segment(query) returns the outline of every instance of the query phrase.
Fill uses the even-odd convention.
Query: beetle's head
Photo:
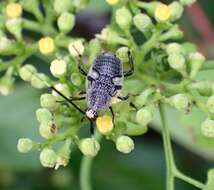
[[[96,120],[96,119],[98,115],[97,116],[97,111],[94,110],[90,108],[88,108],[86,112],[86,116],[91,120]]]

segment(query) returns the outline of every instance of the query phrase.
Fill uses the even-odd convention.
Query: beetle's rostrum
[[[116,56],[116,55],[110,52],[105,52],[96,58],[87,75],[86,86],[86,97],[88,109],[87,108],[86,114],[88,118],[94,120],[97,116],[97,112],[101,110],[103,110],[110,107],[111,99],[113,97],[117,94],[118,90],[122,89],[123,81],[123,69],[121,61]]]

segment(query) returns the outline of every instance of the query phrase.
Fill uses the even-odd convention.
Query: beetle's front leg
[[[132,55],[130,50],[128,50],[129,65],[129,67],[130,67],[128,71],[124,71],[123,73],[124,77],[127,77],[133,74],[134,72],[134,63]]]

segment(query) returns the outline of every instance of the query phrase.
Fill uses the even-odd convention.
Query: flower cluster
[[[37,143],[27,138],[23,138],[18,141],[18,151],[25,153],[36,149],[41,150],[40,157],[41,164],[45,167],[57,168],[61,166],[66,166],[69,162],[72,151],[75,146],[86,156],[92,157],[97,155],[101,147],[99,140],[101,135],[114,143],[117,150],[126,154],[131,152],[135,146],[131,136],[137,136],[146,133],[155,111],[160,103],[188,113],[195,107],[205,113],[207,117],[201,125],[201,133],[208,138],[214,138],[214,86],[212,81],[197,81],[197,75],[205,63],[205,58],[192,43],[183,41],[183,33],[176,21],[182,16],[184,7],[192,4],[195,0],[181,0],[173,2],[167,5],[157,1],[147,2],[141,1],[105,0],[108,4],[115,7],[112,22],[102,30],[100,34],[96,34],[94,39],[87,41],[81,38],[72,37],[68,34],[75,26],[75,14],[86,6],[88,1],[78,1],[64,0],[44,1],[43,5],[36,0],[20,0],[19,2],[6,4],[2,12],[4,18],[0,28],[0,55],[12,56],[10,60],[0,66],[1,71],[6,71],[0,82],[0,93],[7,96],[13,88],[17,73],[24,81],[31,83],[32,87],[39,89],[53,87],[65,97],[54,91],[46,92],[40,96],[40,107],[36,112],[36,116],[39,123],[38,131],[45,141]],[[129,99],[125,101],[119,100],[116,96],[112,100],[112,106],[115,113],[115,118],[110,117],[110,112],[100,113],[95,122],[97,135],[84,138],[79,132],[79,128],[89,126],[89,121],[68,103],[65,98],[77,99],[85,89],[85,80],[78,69],[78,64],[82,64],[88,70],[98,54],[102,52],[103,45],[109,51],[113,51],[125,66],[129,60],[128,53],[130,49],[133,55],[135,71],[132,77],[128,78],[123,87],[121,95],[130,95]],[[36,67],[30,64],[22,64],[33,55],[41,57],[49,63],[51,76],[38,72]],[[40,40],[28,40],[29,36],[23,36],[23,30],[29,30],[40,34]],[[77,106],[83,110],[87,108],[86,101],[77,101]],[[36,20],[30,20],[22,16],[24,12],[31,13]],[[206,102],[202,101],[200,97],[206,97]],[[136,36],[143,39],[137,41]],[[9,33],[15,37],[9,38]],[[39,9],[43,6],[44,12]],[[61,145],[55,148],[55,144]]]

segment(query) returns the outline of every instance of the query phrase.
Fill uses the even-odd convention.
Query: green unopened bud
[[[178,40],[182,38],[183,36],[183,32],[179,29],[178,25],[173,25],[173,27],[169,30],[161,35],[160,37],[160,41],[165,41],[170,39],[174,40]]]
[[[213,120],[209,118],[208,118],[202,123],[201,128],[201,132],[205,137],[214,138],[214,120]]]
[[[195,0],[180,0],[180,3],[185,6],[190,6],[197,1]]]
[[[76,57],[83,54],[84,52],[84,46],[82,41],[80,40],[77,40],[70,42],[68,46],[69,53],[70,53],[72,57]]]
[[[6,27],[9,32],[14,35],[17,39],[21,39],[22,35],[22,19],[20,18],[11,18],[13,19],[8,19],[6,22]]]
[[[23,153],[27,153],[28,152],[32,149],[33,145],[33,141],[31,139],[27,138],[20,138],[18,141],[17,148],[19,152]]]
[[[89,45],[89,53],[90,51],[89,60],[90,65],[92,62],[93,62],[97,55],[98,54],[101,52],[102,48],[99,40],[95,38],[95,39],[90,40]]]
[[[57,109],[59,105],[57,102],[57,99],[54,95],[46,93],[46,94],[41,95],[40,100],[41,107],[46,108],[51,111],[53,111]]]
[[[51,121],[52,119],[52,115],[50,111],[48,109],[44,108],[39,108],[36,112],[36,116],[38,121],[41,123],[47,123]]]
[[[40,156],[40,160],[41,164],[45,167],[53,168],[54,167],[56,163],[57,157],[56,153],[54,152],[55,151],[49,148],[45,148],[41,151]]]
[[[147,89],[140,94],[140,95],[136,97],[135,102],[137,106],[141,106],[141,107],[145,105],[149,96],[154,92],[154,89],[153,88],[149,88]]]
[[[171,11],[171,15],[170,19],[173,21],[177,20],[182,16],[184,8],[183,10],[183,7],[179,2],[175,1],[176,2],[172,2],[169,6],[169,7]]]
[[[130,12],[126,7],[122,7],[122,8],[117,9],[115,15],[116,22],[120,27],[120,28],[124,29],[128,29],[130,26],[132,22],[132,16]]]
[[[72,82],[75,86],[80,86],[82,82],[81,78],[79,74],[80,73],[72,73],[70,78]]]
[[[72,141],[69,137],[69,139],[66,139],[65,143],[57,150],[57,160],[56,164],[55,169],[57,169],[61,166],[65,166],[63,167],[67,166],[67,165],[69,162],[71,151],[71,145]]]
[[[181,73],[184,76],[188,75],[186,73],[186,68],[185,59],[183,55],[174,53],[172,55],[171,53],[168,57],[168,60],[170,67]]]
[[[74,1],[68,0],[54,0],[54,10],[59,14],[63,13],[64,12],[68,12],[72,10],[73,10],[74,7],[73,2]]]
[[[175,54],[183,54],[184,52],[181,45],[178,43],[173,43],[175,42],[167,44],[166,49],[166,51],[168,55]]]
[[[140,6],[145,9],[148,13],[149,15],[153,16],[157,7],[157,6],[161,3],[157,1],[153,1],[148,3],[146,2],[141,2]]]
[[[8,76],[7,75],[3,76],[0,80],[0,94],[6,96],[12,93],[14,89],[14,78],[12,76]]]
[[[13,44],[14,44],[11,40],[6,37],[5,38],[4,36],[0,38],[0,53],[2,54],[9,51],[10,52],[11,51],[12,53],[13,48]]]
[[[116,141],[116,146],[117,150],[123,153],[127,154],[131,152],[134,148],[134,143],[132,139],[128,136],[122,135],[123,136],[119,136]]]
[[[53,86],[60,92],[67,97],[69,97],[71,94],[69,88],[66,84],[59,83]],[[52,91],[52,95],[56,97],[56,99],[60,101],[60,100],[64,100],[64,98],[56,92],[53,90]]]
[[[51,138],[56,134],[57,130],[55,124],[54,125],[53,121],[49,121],[48,123],[41,123],[39,127],[39,132],[42,137],[46,139],[50,139]]]
[[[42,73],[36,73],[32,75],[31,80],[31,84],[34,88],[41,89],[47,87],[47,82],[46,84],[47,80],[48,80],[46,75]]]
[[[141,108],[141,109],[137,111],[136,115],[136,119],[137,123],[141,124],[140,125],[144,126],[148,125],[149,122],[151,122],[153,114],[152,116],[152,114],[150,110],[151,109],[145,108]]]
[[[72,30],[74,26],[75,22],[75,17],[74,15],[70,13],[65,12],[61,14],[57,21],[58,26],[59,30],[66,33]]]
[[[96,38],[100,39],[100,40],[105,42],[110,45],[115,45],[120,44],[124,45],[129,46],[129,41],[127,39],[120,37],[118,33],[109,27],[105,28],[101,31],[101,34],[97,34],[96,37]]]
[[[128,135],[133,136],[137,136],[145,134],[148,130],[148,127],[144,125],[141,125],[130,122],[129,122],[127,119],[125,123],[126,125],[126,132],[124,132]]]
[[[214,95],[213,95],[209,97],[206,104],[207,106],[207,108],[210,113],[214,113]]]
[[[54,59],[51,63],[50,70],[52,75],[56,77],[60,77],[64,75],[65,75],[67,69],[67,65],[66,61],[65,61],[61,59]]]
[[[27,64],[23,66],[22,66],[19,71],[19,76],[25,81],[31,81],[31,78],[33,74],[37,73],[37,70],[36,69],[33,65]]]
[[[89,4],[90,0],[76,0],[78,1],[74,1],[74,4],[77,11],[78,11],[85,8],[88,4]]]
[[[123,62],[125,63],[129,61],[128,52],[129,52],[129,48],[127,47],[122,47],[120,48],[116,51],[116,53],[117,57]]]
[[[145,32],[151,29],[153,25],[151,18],[145,14],[140,13],[133,17],[134,24],[138,29],[139,30],[142,32]]]
[[[208,179],[207,180],[205,188],[202,190],[213,190],[214,184],[214,168],[210,169],[209,170],[207,176]]]
[[[190,105],[190,101],[187,95],[185,94],[177,94],[175,95],[170,98],[170,102],[172,106],[173,106],[177,109],[182,109],[186,110],[189,106]]]
[[[205,58],[201,53],[197,52],[193,53],[192,52],[189,56],[190,64],[191,67],[190,76],[191,79],[195,78],[195,77],[201,68],[204,62],[205,62]]]
[[[95,138],[86,138],[84,139],[83,139],[80,141],[79,148],[84,155],[93,157],[96,156],[100,149],[100,145],[96,140]]]
[[[188,85],[187,88],[190,90],[197,90],[200,95],[204,96],[208,96],[212,95],[213,91],[212,92],[212,87],[213,83],[210,81],[198,81],[200,82],[195,82]]]

